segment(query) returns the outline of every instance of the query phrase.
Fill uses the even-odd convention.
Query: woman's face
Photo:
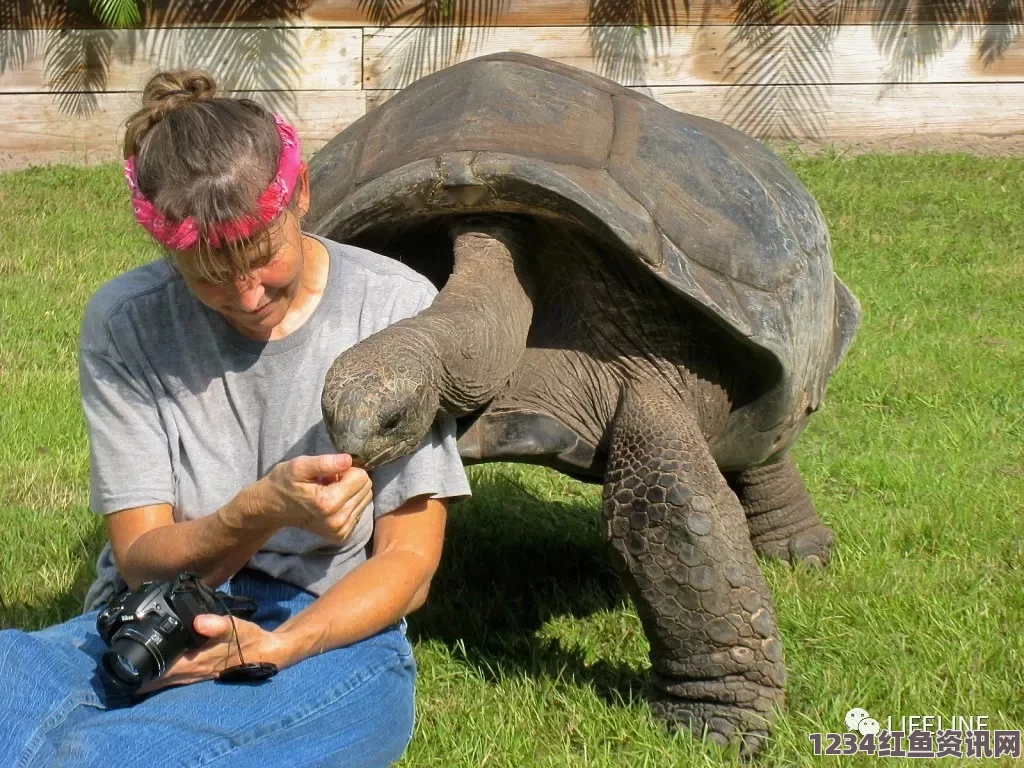
[[[261,253],[258,248],[246,254],[251,267],[249,276],[223,282],[212,282],[202,279],[192,267],[195,263],[189,251],[178,253],[177,260],[180,270],[191,292],[205,305],[218,312],[243,335],[266,341],[282,321],[300,292],[304,257],[301,218],[309,208],[308,170],[303,167],[297,192],[298,196],[296,209],[287,208],[268,228],[269,249]]]
[[[193,294],[205,305],[218,312],[242,334],[259,339],[269,339],[275,327],[281,323],[299,291],[303,263],[302,236],[297,216],[287,210],[269,229],[269,259],[255,251],[250,255],[251,275],[217,283],[206,281],[191,269],[187,251],[178,255],[178,264],[186,283]]]

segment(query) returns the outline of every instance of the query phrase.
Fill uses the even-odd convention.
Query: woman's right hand
[[[280,463],[257,483],[258,504],[277,526],[301,528],[336,543],[344,542],[352,532],[362,513],[372,500],[372,484],[366,470],[352,466],[352,457],[346,454],[329,454],[318,456],[300,456]]]

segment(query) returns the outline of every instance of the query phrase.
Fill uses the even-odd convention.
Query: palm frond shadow
[[[727,71],[733,73],[735,86],[727,92],[724,121],[754,136],[788,139],[818,139],[825,133],[832,75],[833,42],[841,27],[856,9],[857,0],[795,0],[781,4],[768,0],[742,0],[737,5],[737,22],[732,28],[725,54]]]
[[[867,0],[736,0],[722,67],[729,75],[723,120],[758,137],[818,139],[826,132],[831,105],[834,40],[839,30],[866,8],[878,9],[873,40],[889,61],[880,95],[925,73],[932,62],[965,38],[972,42],[984,70],[994,65],[1024,33],[1024,0],[883,0],[879,7]],[[244,95],[260,93],[273,109],[295,109],[294,79],[300,56],[293,23],[313,0],[274,0],[258,3],[251,0],[173,0],[145,6],[142,32],[117,38],[111,31],[74,29],[82,15],[67,3],[0,0],[0,28],[15,32],[0,35],[0,72],[21,67],[45,47],[47,77],[62,113],[85,115],[96,108],[98,95],[106,90],[111,62],[127,63],[146,52],[171,65],[190,66],[198,55],[216,52],[223,84]],[[359,6],[377,26],[401,25],[401,31],[383,53],[382,89],[397,89],[477,52],[512,0],[423,0],[409,7],[400,0],[359,0]],[[712,24],[710,18],[691,20],[689,3],[676,0],[587,0],[588,37],[598,73],[628,85],[646,84],[649,63],[670,48],[674,26],[684,23]],[[183,48],[173,28],[193,27]],[[229,24],[243,17],[247,23],[263,22],[263,28]]]
[[[188,38],[184,53],[184,61],[196,61],[201,54],[212,55],[223,64],[216,72],[219,84],[226,90],[230,90],[240,97],[257,98],[266,106],[276,111],[290,111],[296,109],[296,67],[300,54],[295,29],[286,27],[267,29],[247,27],[238,29],[229,37],[210,30]]]
[[[452,65],[467,54],[473,56],[491,33],[496,19],[507,10],[511,0],[423,0],[401,14],[398,0],[361,0],[360,7],[380,26],[385,27],[401,22],[401,30],[384,50],[382,58],[388,62],[388,67],[381,75],[381,88],[388,90],[401,89],[429,73]]]
[[[582,650],[542,636],[547,621],[568,617],[583,618],[602,611],[618,610],[630,603],[612,567],[599,532],[599,511],[596,505],[543,501],[500,473],[474,481],[474,500],[451,508],[442,563],[434,579],[428,604],[410,618],[410,636],[416,641],[438,641],[460,656],[484,679],[493,682],[515,676],[565,680],[592,687],[598,696],[617,704],[639,700],[645,685],[645,671],[604,658],[589,664]]]
[[[15,0],[0,0],[0,74],[7,71],[23,69],[28,61],[35,57],[36,53],[46,40],[45,28],[60,24],[66,13],[65,9],[59,6],[44,6],[40,4],[32,4],[26,5]]]
[[[862,11],[879,8],[873,32],[877,47],[890,60],[878,96],[894,86],[911,81],[965,36],[977,41],[977,56],[986,68],[996,62],[1024,32],[1024,0],[884,0],[880,8],[867,0],[736,0],[722,67],[729,75],[722,120],[759,138],[819,140],[825,136],[832,107],[834,42],[841,28],[856,21]],[[489,33],[488,27],[503,9],[503,0],[426,0],[403,13],[396,0],[363,0],[362,4],[382,27],[399,22],[406,25],[383,53],[387,63],[382,88],[400,89],[426,74],[451,65],[474,54]],[[710,17],[691,21],[689,4],[665,0],[588,0],[588,36],[597,72],[626,85],[647,84],[649,63],[670,49],[674,26],[694,21],[703,26],[712,26]]]
[[[84,116],[97,109],[100,95],[107,91],[112,63],[130,64],[143,56],[157,60],[163,68],[189,68],[201,60],[218,62],[214,72],[221,87],[238,95],[259,98],[268,107],[277,111],[296,109],[297,72],[301,57],[294,22],[312,0],[273,0],[259,3],[248,0],[174,0],[146,7],[141,28],[127,32],[75,27],[81,20],[68,12],[66,3],[26,4],[17,0],[0,0],[0,22],[14,33],[0,34],[0,72],[23,67],[43,45],[48,85],[62,114]],[[233,20],[246,19],[248,25],[230,25]],[[250,22],[264,22],[260,27]]]
[[[310,0],[277,0],[258,4],[249,0],[216,0],[212,2],[185,1],[164,3],[160,14],[151,18],[142,38],[149,52],[157,59],[181,67],[193,66],[200,58],[220,62],[214,72],[221,88],[239,96],[258,99],[272,110],[294,110],[296,106],[297,71],[301,53],[298,44],[295,23]],[[232,20],[245,18],[248,22],[261,21],[265,26],[229,25]],[[196,28],[186,37],[184,46],[179,47],[181,39],[176,28]],[[213,19],[226,26],[197,28]]]
[[[1024,3],[1014,3],[1004,2],[1005,13],[1001,14],[1000,18],[1006,19],[1008,23],[986,26],[978,40],[978,55],[984,68],[989,68],[1005,55],[1012,44],[1024,35]]]
[[[377,26],[388,26],[394,23],[401,16],[402,0],[359,0],[357,7],[366,14],[371,23]]]
[[[384,50],[382,58],[389,63],[382,77],[382,88],[389,90],[402,88],[429,73],[452,65],[468,56],[473,56],[491,33],[495,20],[508,9],[510,0],[425,0],[403,12],[397,0],[361,0],[360,6],[376,25],[384,27],[401,23],[403,28]],[[678,21],[676,3],[671,0],[590,0],[588,11],[588,37],[601,74],[626,84],[643,83],[645,79],[648,62],[667,48],[671,40],[672,28]]]
[[[833,85],[840,85],[833,76],[834,41],[841,28],[857,19],[860,11],[876,7],[862,0],[739,0],[726,54],[726,70],[733,73],[735,85],[726,96],[724,121],[759,138],[821,140],[827,131]],[[996,62],[1024,32],[1024,3],[1019,0],[882,0],[872,32],[877,48],[889,61],[878,91],[879,98],[896,87],[920,79],[934,62],[964,38],[977,42],[976,56],[986,69]]]
[[[588,36],[599,74],[626,85],[646,84],[648,64],[654,58],[663,54],[671,44],[673,27],[680,22],[679,10],[672,0],[588,0]],[[688,5],[684,5],[683,14],[688,17]]]
[[[61,112],[65,114],[89,114],[98,107],[97,95],[105,90],[107,76],[112,56],[112,48],[116,40],[116,33],[109,30],[64,29],[51,34],[47,41],[45,54],[47,78]]]
[[[885,0],[880,9],[880,24],[874,29],[876,44],[889,60],[886,83],[890,87],[909,82],[926,72],[930,64],[963,39],[975,43],[975,55],[985,69],[995,64],[1024,33],[1024,3],[1019,0]]]

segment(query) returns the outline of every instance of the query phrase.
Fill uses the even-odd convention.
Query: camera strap
[[[255,600],[246,596],[229,594],[218,590],[212,595],[218,604],[231,615],[246,620],[250,620],[255,613],[258,607]]]
[[[212,595],[214,599],[229,618],[240,664],[224,669],[217,677],[217,682],[232,683],[248,683],[261,682],[275,676],[279,670],[276,664],[266,662],[246,663],[242,653],[234,621],[235,616],[232,608],[241,614],[245,614],[250,605],[249,617],[255,610],[255,601],[245,597],[228,595],[220,591],[214,591]],[[232,607],[225,603],[225,598],[232,603]]]

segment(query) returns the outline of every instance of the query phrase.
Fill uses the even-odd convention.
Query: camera
[[[112,597],[97,618],[96,626],[101,638],[109,647],[102,657],[102,667],[113,682],[125,689],[136,691],[147,682],[162,675],[178,656],[187,650],[200,648],[209,640],[193,630],[194,618],[201,614],[237,615],[254,612],[251,607],[232,612],[227,603],[238,600],[225,593],[213,590],[192,573],[184,572],[172,581],[155,581],[143,583],[138,590],[126,589]]]

